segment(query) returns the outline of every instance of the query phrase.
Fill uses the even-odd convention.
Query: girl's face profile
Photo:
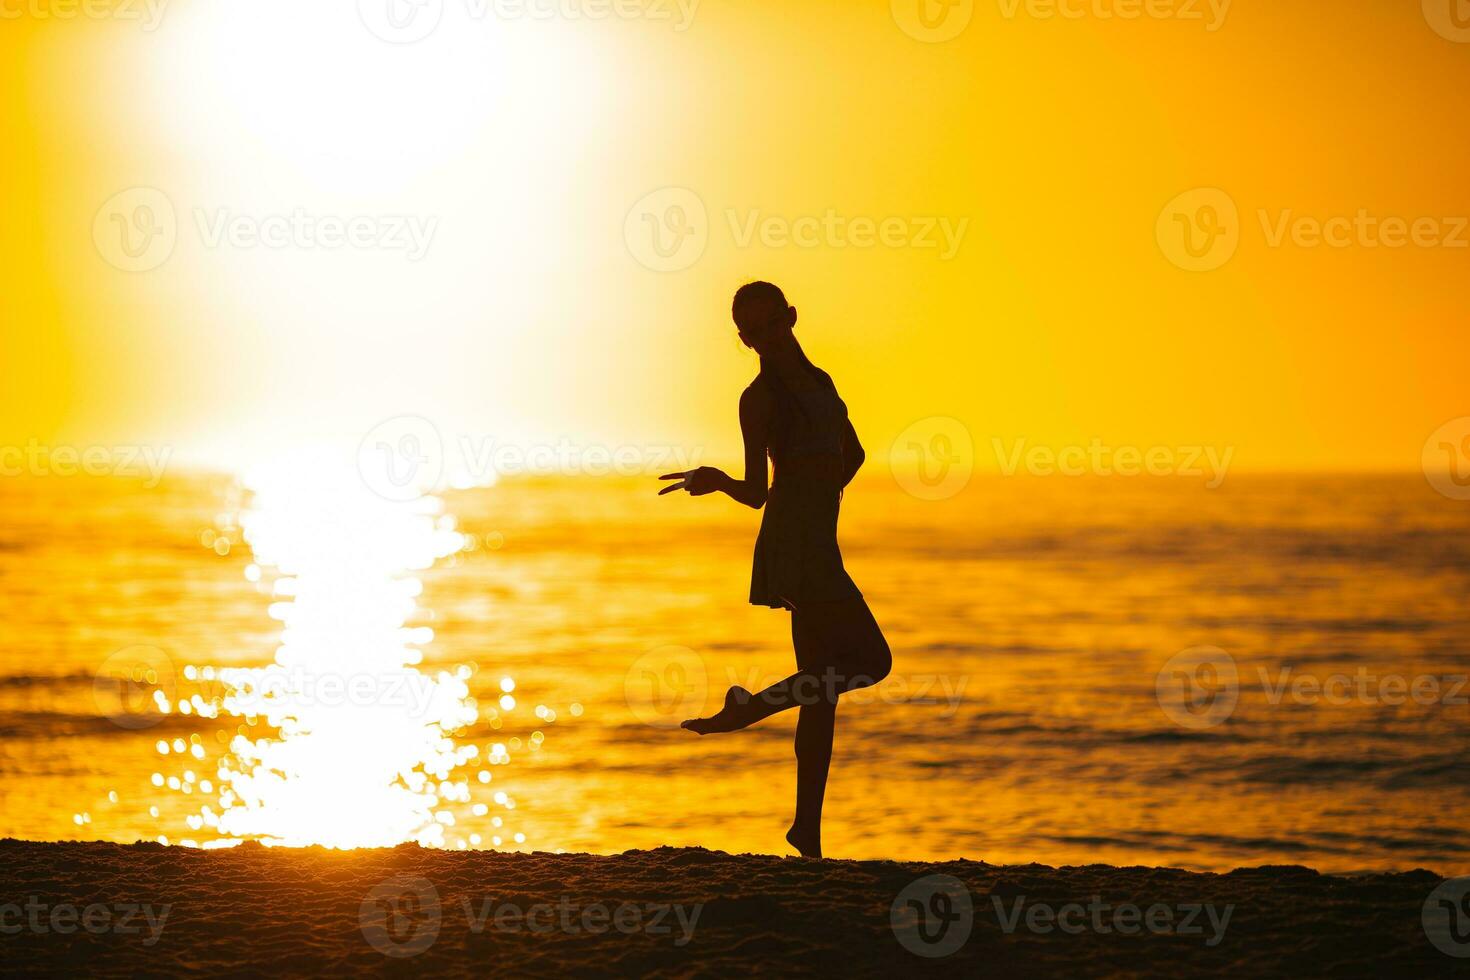
[[[740,341],[759,354],[765,354],[772,340],[777,336],[780,326],[781,315],[786,310],[773,308],[769,303],[751,303],[735,310],[734,317]]]

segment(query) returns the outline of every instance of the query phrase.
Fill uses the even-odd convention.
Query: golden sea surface
[[[213,843],[246,837],[341,846],[416,840],[448,846],[610,852],[668,844],[782,854],[794,796],[793,712],[740,734],[699,739],[676,724],[715,705],[729,683],[755,688],[792,670],[788,616],[745,603],[757,514],[722,498],[655,497],[655,480],[530,479],[446,494],[436,509],[357,514],[317,501],[315,511],[243,490],[232,477],[171,477],[153,489],[125,479],[0,480],[0,837]],[[918,500],[885,478],[859,479],[843,503],[843,553],[894,648],[894,674],[877,689],[843,699],[826,808],[825,850],[835,857],[1150,864],[1221,870],[1247,864],[1300,863],[1326,870],[1426,867],[1447,874],[1470,871],[1470,657],[1470,506],[1441,498],[1418,476],[1229,477],[1217,490],[1187,479],[979,477],[949,501]],[[255,709],[240,692],[279,652],[292,703]],[[363,680],[369,685],[323,710],[324,678]],[[378,679],[406,677],[406,703]]]

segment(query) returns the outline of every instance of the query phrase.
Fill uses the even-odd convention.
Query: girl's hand
[[[682,482],[669,485],[659,491],[659,495],[664,495],[681,489],[686,490],[693,496],[707,495],[719,489],[724,473],[716,468],[704,466],[690,471],[672,473],[661,476],[660,480],[678,480]]]

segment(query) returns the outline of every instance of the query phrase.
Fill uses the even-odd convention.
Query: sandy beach
[[[0,941],[7,973],[108,975],[394,973],[524,976],[593,975],[716,976],[782,973],[878,976],[912,972],[943,975],[1174,976],[1205,973],[1247,976],[1449,976],[1465,964],[1432,946],[1421,922],[1421,908],[1442,879],[1429,871],[1330,877],[1298,866],[1243,869],[1220,875],[1151,868],[998,866],[977,862],[822,861],[668,848],[613,855],[436,851],[413,846],[345,852],[245,847],[208,851],[143,843],[37,843],[0,841]]]

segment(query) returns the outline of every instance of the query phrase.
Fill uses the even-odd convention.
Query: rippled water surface
[[[1209,869],[1289,861],[1331,870],[1425,866],[1447,874],[1470,871],[1470,657],[1470,505],[1441,499],[1418,477],[1235,478],[1213,491],[1196,482],[1113,479],[979,479],[949,502],[920,502],[880,479],[854,486],[843,509],[843,550],[895,650],[895,674],[878,690],[843,701],[827,805],[826,846],[831,856],[1164,864]],[[462,531],[467,549],[408,575],[424,584],[408,622],[426,674],[463,672],[479,719],[453,736],[479,753],[458,772],[470,788],[443,829],[447,845],[604,851],[669,844],[783,853],[794,785],[790,714],[740,735],[701,739],[669,727],[733,684],[768,683],[791,669],[787,616],[744,603],[757,515],[724,499],[657,498],[644,483],[574,479],[507,484],[448,496],[434,527]],[[175,696],[212,693],[203,671],[268,664],[281,642],[279,572],[261,566],[236,524],[252,501],[227,479],[197,478],[156,487],[90,480],[0,481],[0,610],[0,836],[204,840],[219,836],[188,822],[207,805],[219,810],[219,768],[240,733],[259,735],[265,720],[171,712],[138,729],[117,724],[93,677],[115,652],[154,647],[180,672]],[[501,704],[504,678],[514,681],[513,707]],[[497,744],[510,761],[487,762]]]

